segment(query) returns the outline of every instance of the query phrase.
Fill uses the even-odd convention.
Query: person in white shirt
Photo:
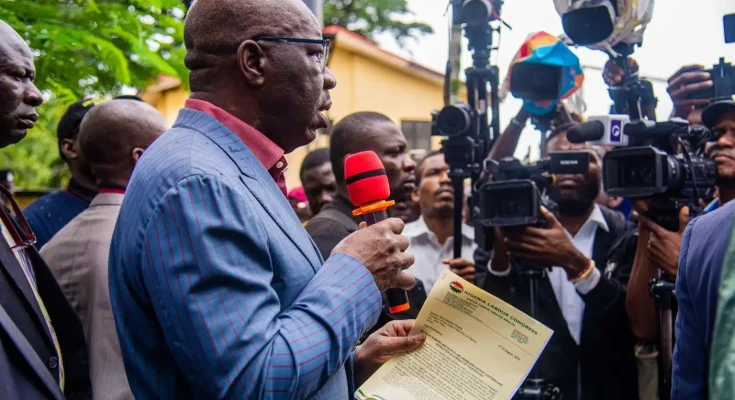
[[[637,381],[634,354],[634,342],[626,314],[624,282],[606,277],[603,273],[613,252],[622,240],[634,227],[622,214],[595,203],[601,188],[601,176],[602,164],[600,154],[587,145],[570,143],[567,139],[565,129],[561,128],[550,135],[543,153],[546,157],[550,151],[590,151],[589,173],[576,175],[557,175],[547,190],[548,197],[558,205],[558,216],[542,209],[549,228],[531,227],[505,228],[497,231],[493,257],[484,289],[526,312],[530,311],[529,277],[522,271],[533,269],[549,271],[538,283],[536,319],[553,330],[554,334],[535,367],[535,371],[543,378],[561,389],[565,400],[606,400],[637,399]]]
[[[448,268],[470,282],[476,279],[476,270],[472,258],[476,245],[474,241],[474,229],[463,223],[462,236],[462,257],[455,259],[453,254],[454,240],[453,234],[454,208],[454,191],[448,173],[449,169],[442,152],[434,152],[427,155],[416,167],[416,187],[412,193],[412,201],[420,206],[421,216],[417,221],[405,225],[403,235],[409,239],[409,247],[406,252],[415,255],[415,263],[407,271],[423,282],[427,294],[431,289],[442,271]]]

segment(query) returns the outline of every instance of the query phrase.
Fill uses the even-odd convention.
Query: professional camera
[[[452,0],[454,25],[459,25],[466,24],[470,26],[487,25],[488,22],[498,19],[499,14],[503,1],[499,0]]]
[[[498,74],[497,67],[490,66],[489,59],[492,48],[492,33],[500,27],[492,27],[491,22],[498,20],[503,0],[452,0],[453,14],[453,24],[462,26],[469,43],[469,48],[473,56],[473,67],[466,70],[468,99],[469,104],[461,103],[445,106],[441,111],[432,113],[432,135],[447,137],[442,143],[442,151],[450,168],[450,174],[458,180],[468,177],[478,178],[481,169],[479,163],[491,149],[493,135],[497,134],[498,107],[497,90]],[[488,104],[492,104],[493,130],[490,129],[487,110]],[[488,84],[490,84],[492,98],[488,101]]]
[[[689,125],[687,121],[677,118],[659,123],[643,120],[632,122],[624,114],[590,118],[589,122],[575,126],[568,131],[569,141],[621,147],[608,152],[603,159],[603,182],[605,191],[609,196],[652,199],[648,214],[658,224],[672,231],[678,231],[678,210],[685,206],[695,209],[700,207],[698,200],[712,196],[717,175],[717,169],[714,161],[704,156],[704,146],[713,136],[705,127]]]
[[[712,69],[703,71],[708,73],[713,83],[712,87],[706,88],[693,93],[687,97],[691,99],[711,99],[716,100],[730,98],[735,95],[735,66],[729,63],[726,63],[724,58],[720,58],[719,63],[714,65]]]
[[[541,101],[546,100],[552,100],[558,97],[561,90],[562,80],[562,67],[539,63],[518,63],[513,65],[511,72],[511,92],[513,96],[520,99]]]
[[[583,174],[588,172],[590,153],[585,151],[568,151],[564,152],[551,152],[548,159],[543,159],[532,165],[524,165],[518,160],[510,157],[497,162],[490,160],[485,161],[485,170],[492,175],[493,181],[483,185],[480,190],[480,218],[479,223],[484,226],[544,226],[545,220],[540,211],[542,205],[554,213],[558,207],[545,194],[547,186],[553,182],[552,174]]]

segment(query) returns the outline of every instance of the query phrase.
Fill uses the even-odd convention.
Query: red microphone
[[[385,169],[377,154],[371,151],[367,151],[349,155],[344,162],[344,171],[348,194],[352,203],[358,208],[352,212],[356,216],[362,215],[369,226],[388,218],[387,208],[394,205],[395,201],[386,201],[390,196],[390,186]],[[389,289],[385,292],[388,302],[389,312],[393,314],[410,309],[407,292],[399,289]]]

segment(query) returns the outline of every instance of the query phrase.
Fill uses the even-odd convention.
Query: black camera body
[[[532,165],[524,165],[518,160],[510,157],[497,162],[486,160],[485,170],[493,176],[492,181],[483,185],[480,189],[480,224],[487,227],[532,226],[545,227],[546,221],[540,211],[542,205],[554,214],[557,210],[558,206],[545,195],[546,187],[553,182],[552,174],[583,174],[589,171],[589,161],[590,153],[585,151],[550,152],[549,158],[541,160]]]
[[[521,99],[536,101],[552,100],[559,96],[560,89],[562,84],[562,67],[549,65],[540,63],[517,63],[512,68],[510,76],[510,80],[511,94],[515,97]]]
[[[444,107],[441,111],[432,113],[432,123],[431,132],[432,136],[446,137],[442,142],[442,151],[445,156],[445,160],[452,171],[460,171],[460,176],[467,177],[476,162],[480,137],[480,120],[475,109],[464,103],[459,103]]]
[[[677,231],[679,227],[678,211],[685,206],[695,209],[700,208],[699,200],[712,198],[717,177],[717,168],[715,162],[704,155],[705,144],[713,138],[710,131],[700,126],[691,126],[683,119],[675,118],[669,121],[657,123],[645,120],[640,120],[626,124],[623,128],[623,133],[628,139],[628,146],[615,148],[607,153],[603,159],[603,183],[606,194],[615,197],[625,197],[633,199],[651,199],[648,216],[661,226],[672,231]],[[570,132],[570,141],[576,141],[578,136]],[[593,121],[581,125],[579,129],[594,123]],[[587,135],[587,140],[593,139]]]
[[[717,100],[729,98],[735,95],[735,66],[726,62],[724,58],[720,58],[719,63],[713,66],[712,69],[703,71],[709,73],[711,79],[713,83],[712,87],[700,90],[691,94],[687,97],[691,99],[710,99]]]

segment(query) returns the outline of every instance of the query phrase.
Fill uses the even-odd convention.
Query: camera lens
[[[641,169],[640,175],[641,185],[644,185],[649,186],[654,184],[655,180],[655,173],[652,166],[648,165]]]
[[[462,17],[465,23],[471,26],[485,25],[491,20],[493,9],[491,2],[488,0],[466,0],[462,7]]]
[[[437,126],[441,134],[445,136],[454,136],[459,135],[469,130],[471,122],[470,110],[467,106],[461,105],[456,106],[448,106],[443,108],[437,117]]]
[[[628,160],[620,165],[621,171],[620,176],[623,177],[620,187],[633,187],[640,188],[653,186],[655,183],[655,170],[648,157],[636,157],[638,158],[628,161]]]
[[[527,199],[524,199],[511,197],[511,198],[506,200],[504,207],[505,209],[502,215],[509,217],[521,217],[529,215],[530,213],[529,205]],[[516,195],[525,195],[520,193],[516,193]]]
[[[527,62],[516,63],[512,68],[510,87],[514,97],[527,100],[550,100],[554,99],[560,95],[561,81],[561,67],[539,63]]]

